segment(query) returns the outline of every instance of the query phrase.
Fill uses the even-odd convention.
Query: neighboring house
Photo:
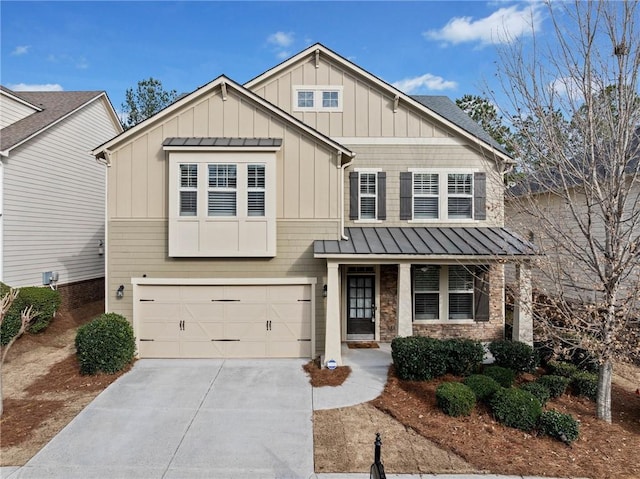
[[[323,46],[317,43],[242,86],[223,75],[92,151],[109,165],[107,220],[107,308],[132,320],[141,357],[309,357],[321,353],[341,364],[341,342],[355,340],[389,341],[399,335],[425,334],[440,337],[468,337],[486,341],[504,337],[504,262],[532,257],[533,246],[503,228],[502,173],[514,161],[446,97],[410,97]],[[515,337],[531,342],[529,267],[519,260],[522,282]]]
[[[95,91],[63,92],[16,92],[0,86],[0,281],[14,287],[48,285],[61,288],[64,300],[71,306],[104,296],[104,233],[105,175],[104,168],[90,153],[91,148],[123,131],[105,92]]]

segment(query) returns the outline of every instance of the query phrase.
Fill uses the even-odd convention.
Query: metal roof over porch
[[[360,255],[424,255],[450,257],[462,256],[499,257],[524,257],[538,254],[534,245],[503,227],[349,227],[345,232],[348,240],[314,240],[314,256],[321,258]]]

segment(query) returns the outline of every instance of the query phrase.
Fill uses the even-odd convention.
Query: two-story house
[[[87,302],[103,299],[105,270],[104,256],[105,194],[105,170],[90,153],[90,149],[123,131],[105,91],[16,91],[0,86],[0,281],[14,287],[45,285],[60,289],[64,306],[72,308]]]
[[[530,273],[526,260],[534,254],[532,246],[504,228],[502,176],[513,160],[446,97],[411,97],[318,43],[241,86],[223,75],[92,151],[109,167],[107,218],[107,309],[123,314],[133,322],[141,357],[312,357],[318,354],[341,363],[341,346],[344,341],[385,340],[414,334],[494,340],[504,335],[504,263],[517,260],[520,290],[514,336],[531,342]]]

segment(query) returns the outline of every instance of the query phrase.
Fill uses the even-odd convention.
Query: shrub
[[[16,299],[7,313],[0,330],[0,345],[6,345],[18,332],[21,325],[21,312],[29,306],[33,306],[33,311],[37,313],[36,317],[29,328],[30,333],[37,333],[42,331],[47,328],[61,302],[60,293],[47,287],[21,287]],[[6,294],[10,289],[7,285],[0,283],[0,295]]]
[[[552,398],[556,398],[562,396],[565,392],[570,381],[570,379],[562,376],[552,375],[546,375],[539,378],[536,382],[543,385],[548,388]]]
[[[510,369],[517,372],[527,372],[535,370],[538,363],[537,355],[533,348],[526,343],[503,340],[491,342],[488,347],[495,360],[496,365]]]
[[[97,372],[114,373],[122,369],[133,360],[135,349],[135,341],[132,327],[123,316],[113,313],[106,313],[79,328],[76,336],[75,343],[81,374],[96,374]]]
[[[507,388],[511,387],[515,379],[515,373],[513,370],[499,366],[488,366],[483,369],[483,374],[493,379],[501,386]]]
[[[451,339],[443,341],[443,346],[447,354],[447,371],[457,376],[467,376],[475,371],[482,362],[484,355],[484,348],[480,342],[468,339]]]
[[[584,372],[578,371],[571,378],[571,383],[570,383],[572,390],[575,395],[586,397],[592,400],[596,400],[598,385],[598,375],[588,372]]]
[[[538,382],[531,382],[524,384],[520,388],[530,393],[537,398],[542,406],[543,406],[548,402],[551,397],[551,394],[547,386]]]
[[[447,367],[447,359],[446,352],[442,345],[443,342],[432,338],[415,336],[410,337],[399,337],[394,339],[391,344],[392,350],[392,356],[397,376],[401,379],[406,380],[430,380],[446,373]]]
[[[561,361],[556,361],[552,360],[547,363],[548,369],[552,375],[562,376],[565,377],[570,378],[579,371],[578,367],[574,364]]]
[[[501,386],[492,378],[485,375],[476,374],[467,377],[463,382],[467,386],[473,391],[477,399],[478,400],[483,402],[488,401]]]
[[[570,415],[553,410],[542,412],[539,423],[539,431],[543,434],[548,435],[569,444],[575,441],[579,435],[579,423]]]
[[[530,431],[535,427],[542,412],[542,407],[537,398],[530,393],[524,390],[516,388],[499,389],[493,396],[490,402],[491,409],[496,419],[504,425],[526,431]]]
[[[445,414],[456,417],[461,415],[469,416],[475,405],[476,398],[473,391],[467,386],[458,382],[444,382],[436,389],[436,400],[439,407]]]

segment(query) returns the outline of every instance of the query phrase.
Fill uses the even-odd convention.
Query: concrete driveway
[[[139,360],[131,372],[119,379],[102,393],[47,445],[11,478],[111,478],[115,479],[254,478],[309,478],[313,473],[312,389],[302,368],[304,360]]]

